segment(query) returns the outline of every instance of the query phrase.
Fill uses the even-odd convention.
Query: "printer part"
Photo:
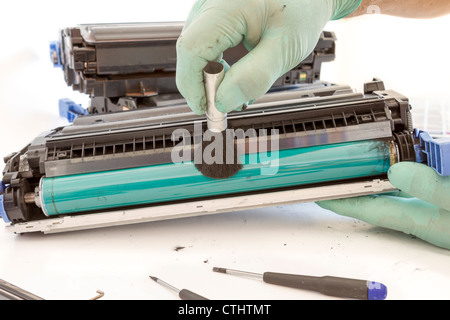
[[[175,81],[176,57],[176,42],[181,33],[184,22],[153,22],[150,23],[86,24],[60,30],[59,40],[50,44],[50,53],[54,66],[63,69],[66,84],[75,90],[90,96],[90,105],[86,112],[93,114],[131,110],[148,106],[155,106],[162,101],[153,99],[159,95],[179,93]],[[315,49],[304,61],[275,81],[272,90],[300,84],[309,84],[320,79],[321,66],[323,62],[333,61],[335,57],[335,33],[323,31]],[[249,52],[242,44],[224,51],[223,58],[230,66]],[[86,113],[74,102],[69,106],[66,102],[60,105],[61,112],[72,122],[75,116]]]
[[[54,129],[39,136],[21,150],[6,157],[1,186],[0,214],[11,232],[20,233],[40,231],[46,233],[60,232],[200,215],[279,205],[382,193],[396,190],[387,180],[387,172],[392,165],[400,161],[415,161],[426,162],[427,154],[420,150],[420,141],[411,122],[411,107],[407,98],[393,91],[385,89],[381,81],[376,79],[365,85],[365,93],[354,92],[349,86],[318,83],[307,87],[267,93],[244,111],[228,113],[228,128],[245,134],[234,142],[241,144],[243,169],[233,177],[221,180],[208,178],[197,171],[194,165],[197,148],[207,130],[207,118],[193,114],[185,102],[167,97],[165,106],[145,108],[124,112],[77,116],[72,124]]]
[[[421,130],[414,130],[409,99],[393,90],[386,90],[382,81],[377,78],[365,84],[362,94],[347,86],[319,81],[321,62],[334,60],[335,34],[324,32],[311,56],[278,80],[270,91],[243,110],[227,113],[227,136],[230,129],[231,142],[236,144],[243,167],[235,176],[227,179],[210,179],[194,168],[204,154],[200,147],[208,132],[206,117],[195,115],[177,90],[175,83],[176,42],[184,23],[163,23],[83,25],[62,30],[59,42],[53,43],[51,55],[55,65],[63,68],[66,84],[90,96],[92,104],[87,110],[67,100],[60,100],[60,110],[66,111],[72,123],[41,134],[20,150],[4,157],[5,164],[0,185],[0,214],[10,231],[16,233],[38,232],[53,233],[233,211],[280,205],[383,193],[396,190],[387,179],[388,169],[397,162],[410,161],[425,163],[442,175],[447,175],[447,142],[434,140]],[[225,53],[224,58],[231,64],[245,54],[244,47],[236,47]]]

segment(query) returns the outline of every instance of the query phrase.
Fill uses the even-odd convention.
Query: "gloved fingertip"
[[[388,174],[390,175],[392,174],[396,175],[397,174],[403,174],[408,172],[415,163],[411,162],[406,162],[399,162],[390,167],[389,170]]]
[[[249,102],[247,102],[243,104],[234,110],[232,111],[243,111],[247,109],[249,105]]]
[[[389,175],[398,176],[408,176],[412,175],[412,173],[418,170],[425,172],[435,173],[434,172],[434,170],[427,166],[421,163],[406,161],[402,161],[404,162],[399,162],[390,167],[389,171],[388,172]]]
[[[253,99],[247,102],[247,106],[254,104],[256,101],[256,99]]]
[[[221,85],[218,90],[215,101],[216,107],[219,111],[224,113],[228,113],[235,110],[242,110],[244,105],[249,101],[244,97],[238,86],[230,87],[226,85],[224,86]],[[222,93],[225,92],[225,94]]]
[[[248,107],[248,102],[247,102],[243,104],[240,108],[236,109],[236,111],[243,111],[247,109]]]
[[[225,107],[221,101],[216,100],[215,102],[215,106],[217,110],[223,113],[227,113],[228,111]]]
[[[201,115],[205,114],[206,110],[206,106],[201,102],[198,104],[197,104],[187,101],[188,106],[189,106],[193,113],[197,115]]]
[[[216,100],[215,104],[218,111],[219,111],[223,113],[228,113],[235,110],[240,111],[243,109],[243,105],[246,103],[239,104],[235,106],[235,105],[228,104],[225,102],[224,104],[222,100]]]
[[[423,164],[414,162],[401,162],[394,165],[389,169],[388,173],[388,177],[391,183],[396,187],[408,193],[412,192],[412,194],[416,196],[416,192],[422,193],[421,189],[424,183],[429,184],[435,180],[436,172],[431,168]],[[427,186],[428,188],[431,186]]]
[[[321,208],[332,211],[338,214],[351,217],[358,218],[364,217],[366,213],[372,211],[377,205],[377,200],[378,196],[370,195],[366,196],[362,196],[358,197],[346,198],[332,200],[318,201],[316,202]]]
[[[325,200],[321,201],[316,201],[315,203],[320,207],[324,209],[329,209],[330,204],[330,200]]]
[[[342,203],[348,199],[336,199],[334,200],[327,200],[317,201],[316,204],[322,208],[327,210],[336,211],[334,210],[339,210]]]

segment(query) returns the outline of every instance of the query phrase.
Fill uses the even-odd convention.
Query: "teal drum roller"
[[[244,165],[242,170],[233,177],[226,179],[213,179],[203,176],[195,167],[193,162],[173,163],[120,170],[46,178],[41,179],[41,202],[43,210],[48,216],[80,212],[95,211],[122,207],[198,198],[296,186],[381,175],[387,172],[392,163],[391,142],[380,140],[361,141],[284,150],[273,152],[265,157],[261,154],[245,155],[241,160]]]

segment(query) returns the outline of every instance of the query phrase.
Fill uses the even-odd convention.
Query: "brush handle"
[[[207,108],[206,113],[208,129],[214,132],[220,132],[224,131],[227,127],[227,114],[221,112],[216,108],[215,101],[216,92],[218,88],[224,77],[224,67],[221,63],[217,62],[209,62],[203,70],[204,81],[207,104]]]

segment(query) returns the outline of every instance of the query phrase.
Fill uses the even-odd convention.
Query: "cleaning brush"
[[[201,147],[201,161],[195,163],[196,168],[206,177],[217,179],[222,179],[232,177],[244,167],[239,160],[237,145],[235,142],[232,130],[227,130],[227,114],[221,112],[216,108],[215,101],[216,91],[224,77],[224,68],[222,64],[218,62],[209,62],[203,70],[205,88],[207,104],[206,116],[207,120],[207,130],[203,137]]]

